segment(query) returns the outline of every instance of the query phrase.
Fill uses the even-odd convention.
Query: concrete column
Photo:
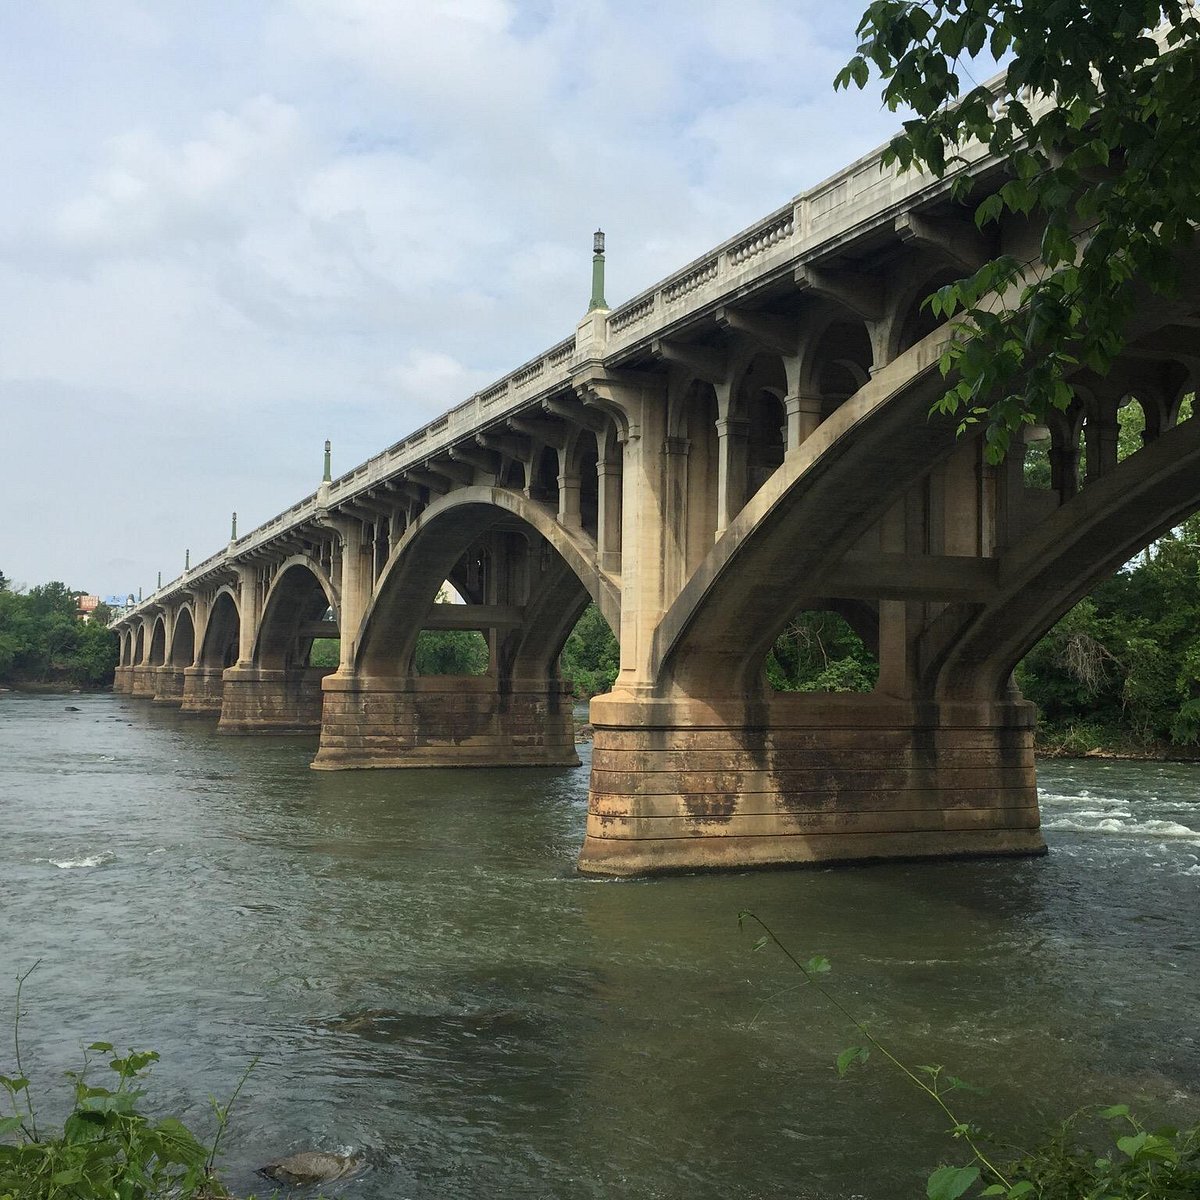
[[[784,401],[786,414],[785,453],[789,453],[797,449],[816,430],[822,419],[822,398],[818,395],[795,394],[787,396]]]
[[[637,692],[654,686],[650,658],[652,639],[664,609],[663,567],[665,536],[662,455],[666,424],[666,393],[661,387],[640,389],[625,401],[635,410],[636,420],[631,420],[624,446],[622,481],[622,595],[620,641],[620,669],[615,688]]]
[[[558,476],[559,498],[558,520],[565,528],[580,529],[582,525],[580,502],[581,484],[578,472],[566,472]]]
[[[1097,410],[1089,415],[1084,426],[1084,434],[1086,450],[1086,483],[1111,473],[1117,464],[1119,430],[1116,399],[1105,397],[1098,401]]]
[[[598,487],[598,517],[597,521],[599,564],[601,570],[616,574],[621,573],[622,517],[621,503],[622,491],[622,466],[620,461],[602,458],[597,461]]]
[[[1078,491],[1079,450],[1077,446],[1068,445],[1052,446],[1048,453],[1051,469],[1052,490],[1058,493],[1061,502],[1065,502]]]
[[[745,505],[747,490],[749,422],[741,417],[717,420],[718,444],[718,508],[716,537],[720,537]]]
[[[250,666],[253,661],[254,647],[258,631],[259,621],[257,586],[257,571],[253,566],[238,565],[236,569],[238,578],[239,641],[238,666]]]
[[[359,629],[371,598],[371,546],[365,542],[365,532],[362,523],[352,518],[336,517],[329,522],[336,529],[341,542],[339,595],[340,607],[338,614],[340,641],[340,653],[339,674],[352,672]]]
[[[687,575],[688,481],[690,442],[687,438],[666,437],[663,444],[664,496],[664,598],[668,603],[678,595],[685,583]]]

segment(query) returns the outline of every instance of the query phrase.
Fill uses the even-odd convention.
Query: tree
[[[562,675],[573,683],[576,696],[583,699],[611,690],[619,671],[620,653],[618,642],[598,607],[592,602],[584,611],[564,646],[560,661]]]
[[[883,82],[883,100],[893,110],[905,105],[915,113],[884,155],[903,169],[925,167],[938,177],[954,176],[954,195],[966,201],[973,189],[962,150],[974,139],[1008,162],[1010,178],[997,192],[973,199],[978,226],[1036,214],[1045,225],[1037,265],[1003,254],[964,279],[941,288],[929,302],[936,315],[959,318],[941,369],[957,377],[934,409],[959,416],[960,429],[982,421],[990,461],[1002,459],[1014,432],[1071,403],[1068,377],[1082,365],[1103,375],[1123,346],[1124,328],[1136,305],[1135,282],[1165,294],[1179,283],[1178,252],[1188,246],[1200,214],[1200,123],[1194,116],[1200,78],[1200,25],[1191,0],[875,0],[859,22],[859,48],[834,85],[866,87],[873,67]],[[969,64],[986,55],[1008,62],[1004,103],[972,78]]]

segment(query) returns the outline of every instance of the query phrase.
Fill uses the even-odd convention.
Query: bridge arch
[[[529,550],[545,560],[538,590],[531,589],[520,629],[508,637],[509,647],[498,666],[503,669],[533,669],[535,661],[548,668],[556,659],[581,612],[592,599],[613,628],[619,628],[619,594],[614,583],[597,569],[595,542],[581,530],[567,530],[540,503],[503,488],[472,486],[455,490],[431,504],[405,532],[392,551],[358,631],[355,671],[369,677],[394,677],[408,674],[423,619],[445,580],[451,579],[467,551],[490,531],[536,536]]]
[[[184,668],[192,665],[196,657],[196,646],[195,625],[191,604],[183,603],[175,617],[167,665],[177,668]]]
[[[159,614],[154,618],[149,646],[148,659],[148,666],[161,666],[165,664],[166,658],[166,622],[163,615]]]
[[[237,599],[232,588],[227,585],[221,587],[213,598],[204,630],[196,665],[209,668],[226,668],[235,664],[238,656],[240,629],[240,612]]]
[[[308,658],[315,635],[309,631],[313,623],[321,621],[329,610],[333,611],[335,623],[338,619],[339,599],[335,587],[321,564],[304,555],[294,555],[283,562],[276,573],[265,601],[254,650],[254,664],[267,669],[287,670],[308,665]]]
[[[1200,421],[1192,416],[1124,460],[1103,477],[1094,480],[1042,522],[1000,560],[999,587],[985,606],[953,605],[945,611],[924,638],[921,694],[932,700],[991,700],[1005,696],[1014,666],[1055,622],[1120,566],[1200,508]]]
[[[133,654],[132,665],[137,666],[144,665],[145,653],[145,622],[139,622],[137,626],[133,639]]]

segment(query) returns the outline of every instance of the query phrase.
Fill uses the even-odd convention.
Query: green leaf
[[[838,1055],[836,1062],[837,1069],[839,1076],[844,1078],[851,1067],[857,1062],[865,1064],[869,1056],[870,1051],[868,1047],[853,1046],[845,1049]]]
[[[90,1051],[105,1052],[111,1052],[114,1048],[112,1044],[107,1042],[94,1042],[86,1048]]]
[[[0,1137],[6,1136],[20,1129],[22,1124],[21,1118],[14,1116],[0,1119]]]
[[[1104,1119],[1115,1119],[1129,1116],[1130,1112],[1129,1105],[1122,1104],[1109,1107],[1100,1111],[1098,1115]]]
[[[1001,194],[997,192],[985,199],[977,208],[975,214],[975,225],[980,228],[986,223],[997,220],[1003,211],[1004,200]]]
[[[927,1200],[957,1200],[979,1179],[980,1171],[978,1166],[966,1167],[941,1167],[930,1176],[927,1183]]]
[[[1117,1139],[1117,1147],[1131,1159],[1135,1159],[1143,1149],[1149,1137],[1147,1133],[1143,1132],[1135,1135],[1127,1135]]]
[[[827,958],[818,955],[810,958],[804,967],[805,972],[811,975],[818,975],[829,973],[832,969],[830,962]]]

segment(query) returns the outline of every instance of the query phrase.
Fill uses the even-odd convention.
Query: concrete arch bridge
[[[1200,505],[1200,422],[1179,416],[1200,362],[1200,294],[1190,265],[1181,297],[1142,304],[1122,359],[1107,379],[1078,375],[1073,406],[1049,427],[1050,487],[1027,486],[1019,451],[998,468],[985,464],[980,441],[926,415],[943,384],[936,365],[946,336],[920,304],[926,294],[1000,251],[1035,259],[1039,231],[1015,220],[981,234],[942,181],[884,170],[878,154],[864,158],[627,303],[610,310],[600,300],[566,340],[340,478],[184,573],[114,623],[122,644],[117,689],[216,716],[225,732],[320,732],[317,769],[576,764],[569,690],[557,659],[578,616],[594,600],[620,640],[620,670],[614,691],[591,702],[594,743],[582,871],[605,874],[845,860],[1042,852],[1032,740],[1034,713],[1010,681],[1015,662],[1055,620],[1105,576]],[[879,654],[880,680],[871,694],[784,694],[770,690],[762,667],[775,639],[799,610],[841,611]],[[487,674],[468,678],[417,675],[414,652],[422,629],[479,629],[489,647]],[[1144,410],[1144,446],[1120,459],[1117,414],[1129,404]],[[975,202],[1004,182],[1004,166],[976,153]],[[313,667],[310,648],[319,638],[338,638],[338,667]],[[448,579],[466,602],[434,602]]]

